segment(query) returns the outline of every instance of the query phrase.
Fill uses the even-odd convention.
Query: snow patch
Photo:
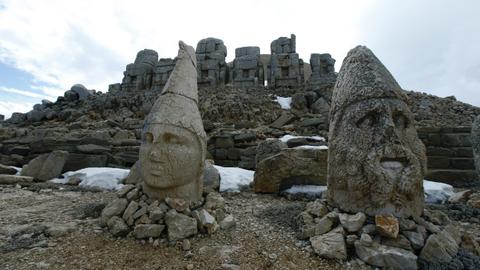
[[[327,190],[327,186],[309,185],[294,185],[288,189],[284,190],[283,192],[291,194],[305,194],[312,195],[318,197],[319,197]]]
[[[99,188],[107,190],[118,190],[124,186],[121,182],[127,177],[130,171],[129,169],[124,169],[104,167],[91,167],[75,171],[71,171],[67,172],[62,175],[65,178],[58,178],[50,180],[51,182],[64,184],[68,182],[69,177],[74,176],[78,177],[81,181],[79,186],[86,187],[90,187]]]
[[[241,187],[250,185],[254,178],[254,171],[244,169],[236,167],[225,167],[214,165],[214,166],[218,171],[220,175],[220,187],[219,192],[240,192]]]
[[[447,201],[449,197],[450,197],[454,194],[454,190],[453,186],[443,183],[425,180],[423,182],[425,197],[425,202],[428,203],[443,203]]]
[[[279,138],[281,141],[286,143],[287,142],[292,139],[299,138],[304,138],[319,141],[325,141],[325,138],[320,136],[298,136],[288,135],[288,134],[281,137]]]
[[[314,149],[327,150],[328,148],[328,146],[323,145],[319,146],[307,145],[303,145],[299,146],[293,148],[295,149]]]
[[[286,97],[276,96],[276,101],[278,102],[282,109],[291,109],[291,107],[292,97]]]

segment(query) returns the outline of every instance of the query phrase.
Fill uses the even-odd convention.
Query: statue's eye
[[[393,119],[396,127],[402,129],[407,128],[409,125],[409,121],[407,117],[402,113],[396,113],[395,115],[394,113]]]
[[[358,128],[367,127],[372,127],[377,125],[379,121],[379,116],[378,114],[374,112],[371,112],[367,114],[355,123]]]
[[[147,131],[144,135],[144,141],[149,142],[147,143],[152,143],[154,139],[154,137],[152,133],[148,132]]]

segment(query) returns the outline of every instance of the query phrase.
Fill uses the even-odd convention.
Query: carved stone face
[[[147,185],[155,189],[169,189],[185,185],[197,180],[201,172],[202,160],[202,150],[197,136],[187,129],[165,124],[149,124],[144,131],[139,155],[142,178]]]
[[[348,211],[364,211],[368,214],[392,214],[400,216],[420,215],[423,208],[423,175],[426,168],[425,147],[418,138],[415,130],[413,116],[406,104],[399,99],[387,98],[378,98],[357,102],[346,108],[343,115],[330,139],[329,174],[329,196],[333,199],[335,204]]]

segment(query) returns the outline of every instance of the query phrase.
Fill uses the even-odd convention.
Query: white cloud
[[[177,41],[182,40],[194,46],[200,39],[211,36],[223,39],[228,49],[227,60],[232,61],[235,48],[243,46],[260,46],[262,53],[269,53],[271,41],[281,36],[297,35],[297,50],[306,63],[312,53],[330,53],[337,60],[336,69],[340,68],[341,63],[348,50],[359,44],[368,45],[393,73],[403,87],[444,96],[455,95],[461,99],[480,105],[480,96],[475,94],[480,86],[479,43],[475,33],[480,32],[478,16],[474,13],[480,9],[480,4],[474,1],[466,0],[460,4],[456,2],[426,0],[386,1],[375,0],[361,1],[314,1],[264,0],[229,1],[217,0],[191,1],[172,1],[56,0],[45,1],[25,0],[0,0],[0,37],[0,61],[16,67],[33,75],[35,79],[34,85],[50,85],[46,87],[34,87],[40,95],[54,96],[61,95],[75,83],[82,83],[88,88],[106,92],[109,84],[122,81],[124,66],[134,60],[136,52],[145,48],[155,49],[161,57],[175,57],[177,50]]]
[[[16,102],[0,101],[0,114],[4,115],[6,119],[10,118],[13,112],[20,112],[24,113],[29,111],[33,109],[32,108],[34,104],[33,103],[25,102],[20,103]]]
[[[43,98],[46,96],[39,94],[28,91],[11,88],[0,86],[0,92],[4,92],[11,93],[24,96],[36,98]]]

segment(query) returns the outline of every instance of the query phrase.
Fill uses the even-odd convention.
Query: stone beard
[[[202,188],[201,181],[203,173],[203,154],[202,145],[198,136],[191,131],[185,128],[167,124],[157,124],[153,123],[145,126],[139,155],[140,159],[141,173],[144,183],[144,191],[151,197],[158,199],[162,199],[169,197],[183,198],[189,200],[201,198]]]
[[[329,150],[329,162],[328,193],[329,201],[334,205],[346,211],[353,212],[362,211],[369,215],[382,214],[392,214],[398,217],[421,216],[424,204],[423,191],[423,177],[426,167],[425,147],[422,142],[418,139],[412,114],[405,102],[399,99],[386,97],[369,99],[350,104],[345,109],[338,112],[330,133]]]

